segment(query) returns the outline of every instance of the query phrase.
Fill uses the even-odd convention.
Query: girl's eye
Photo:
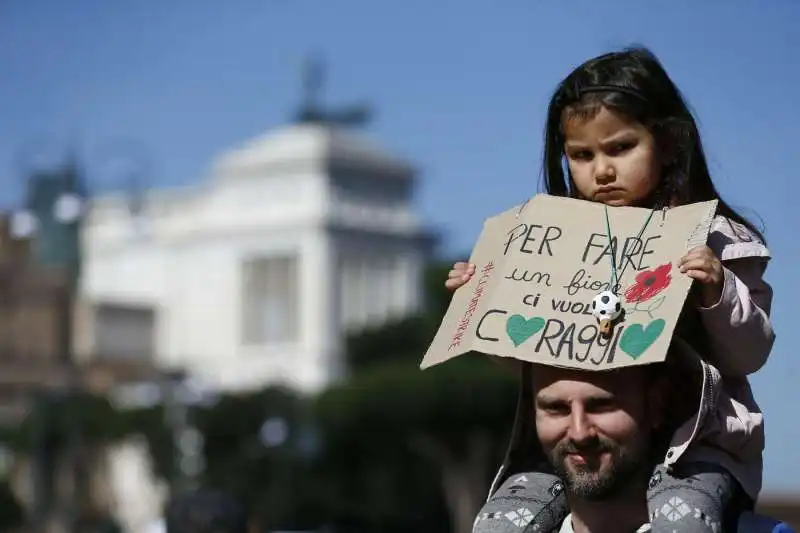
[[[589,151],[583,150],[581,151],[573,152],[571,156],[572,159],[577,160],[587,160],[591,159],[592,155]]]
[[[618,154],[623,153],[633,148],[634,144],[630,142],[623,143],[617,143],[612,146],[610,150],[612,154]]]

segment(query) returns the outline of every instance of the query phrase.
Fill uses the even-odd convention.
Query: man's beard
[[[638,486],[647,479],[647,464],[646,443],[625,447],[603,437],[598,437],[590,445],[578,446],[568,440],[560,442],[550,453],[550,460],[556,474],[564,481],[568,495],[584,500],[601,501],[615,497],[632,485]],[[580,454],[587,458],[587,463],[567,466],[568,454]],[[610,459],[605,465],[593,459],[602,454],[609,454]]]

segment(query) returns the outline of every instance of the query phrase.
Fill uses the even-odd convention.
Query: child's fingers
[[[713,261],[707,257],[692,257],[680,264],[679,270],[684,273],[688,273],[690,271],[702,271],[709,272],[713,271],[714,267]]]
[[[712,276],[706,271],[695,269],[685,271],[686,275],[700,283],[711,283],[713,280]]]
[[[714,259],[716,256],[713,251],[709,247],[705,246],[698,246],[690,250],[683,256],[679,262],[679,266],[685,264],[693,259],[704,258]]]
[[[474,265],[462,262],[454,264],[452,269],[448,272],[448,277],[453,277],[463,275],[470,275],[474,273],[475,269]]]
[[[465,262],[458,262],[453,265],[453,268],[449,271],[447,277],[449,278],[444,282],[447,289],[454,290],[467,283],[475,271],[475,266]]]
[[[448,276],[449,279],[458,278],[466,274],[466,270],[464,270],[453,269],[449,271]]]
[[[466,276],[461,276],[463,277],[448,279],[445,283],[446,288],[451,289],[449,290],[454,290],[464,285],[469,278]]]

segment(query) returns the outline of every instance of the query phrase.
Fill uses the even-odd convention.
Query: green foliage
[[[78,431],[84,440],[91,442],[113,441],[127,435],[139,424],[135,417],[127,417],[116,412],[106,398],[82,394],[79,395],[41,396],[35,399],[31,412],[19,426],[7,427],[0,430],[0,438],[16,451],[27,452],[32,450],[35,432],[41,427],[44,431],[46,438],[55,446],[65,446],[71,432]]]
[[[455,262],[468,260],[468,254],[464,254],[461,258],[457,259],[437,262],[431,265],[426,269],[423,282],[427,313],[436,321],[437,325],[448,309],[452,296],[451,292],[445,288],[444,283],[450,270]]]
[[[0,531],[6,531],[12,528],[19,527],[23,522],[23,510],[16,500],[10,488],[6,482],[0,483]]]
[[[205,436],[205,454],[207,465],[203,481],[208,485],[225,488],[238,495],[256,511],[262,524],[280,528],[294,527],[304,515],[309,517],[310,496],[304,488],[309,476],[301,477],[306,464],[302,452],[304,429],[310,420],[306,400],[286,387],[272,387],[256,393],[222,397],[215,406],[197,411],[194,417],[198,428]],[[278,418],[285,420],[288,430],[286,441],[270,448],[261,441],[260,431],[265,421]]]
[[[347,339],[345,352],[350,373],[355,375],[374,368],[379,368],[386,365],[393,366],[398,364],[410,367],[418,363],[434,335],[439,323],[430,317],[422,315],[410,317],[371,327],[351,335]]]
[[[372,531],[384,531],[380,524],[389,524],[417,531],[436,531],[430,524],[437,523],[440,531],[446,528],[438,466],[417,449],[420,438],[432,441],[458,459],[465,457],[467,436],[476,433],[487,435],[495,444],[492,468],[498,466],[511,424],[516,400],[516,379],[498,366],[477,355],[422,372],[416,366],[401,362],[378,366],[326,391],[317,400],[317,412],[324,436],[326,454],[324,475],[329,487],[326,491],[326,508],[336,518],[359,524]]]
[[[453,437],[452,447],[457,448],[464,433],[477,429],[488,429],[493,432],[503,432],[509,429],[516,399],[516,379],[500,366],[478,355],[471,358],[466,357],[422,372],[418,367],[402,363],[387,365],[356,377],[323,393],[318,400],[319,415],[336,433],[347,434],[361,425],[368,425],[380,438],[397,439],[408,434],[408,430],[437,434],[445,438]]]

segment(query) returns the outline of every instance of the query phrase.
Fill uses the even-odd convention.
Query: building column
[[[301,328],[304,350],[313,360],[305,360],[298,363],[306,381],[305,386],[315,390],[338,378],[341,372],[340,355],[338,289],[339,277],[337,259],[331,235],[325,229],[320,228],[313,231],[306,240],[301,250]]]

